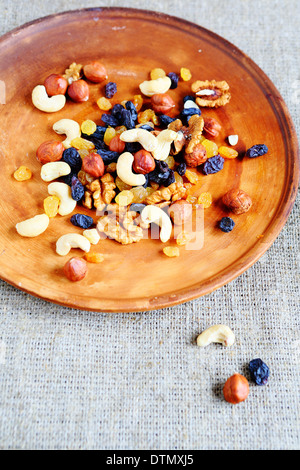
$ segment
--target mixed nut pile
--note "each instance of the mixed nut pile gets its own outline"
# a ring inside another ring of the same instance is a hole
[[[61,119],[53,124],[54,133],[66,135],[65,141],[50,140],[42,143],[37,150],[36,155],[41,164],[41,179],[48,183],[48,196],[44,201],[44,213],[16,224],[19,235],[30,237],[38,236],[47,229],[50,219],[58,214],[64,216],[71,215],[70,223],[85,230],[82,235],[71,231],[58,239],[55,252],[64,257],[73,248],[81,248],[85,253],[84,258],[73,258],[66,263],[63,271],[71,281],[79,281],[85,277],[87,270],[86,261],[97,263],[103,261],[103,255],[90,252],[92,244],[97,244],[101,238],[109,237],[122,244],[138,243],[153,222],[160,227],[160,240],[165,244],[171,239],[174,226],[183,228],[176,235],[176,245],[163,247],[163,253],[169,257],[180,256],[179,247],[187,244],[193,236],[184,230],[184,225],[199,205],[206,209],[212,204],[212,194],[206,191],[197,197],[193,194],[193,186],[200,180],[196,168],[204,175],[213,174],[222,170],[225,160],[238,157],[238,151],[233,148],[238,142],[238,135],[228,136],[228,144],[219,147],[213,139],[218,136],[222,127],[218,121],[211,117],[203,117],[200,107],[216,108],[226,105],[230,100],[229,85],[224,81],[195,81],[191,86],[191,94],[184,97],[179,115],[174,116],[175,101],[167,92],[180,86],[180,81],[188,81],[192,79],[191,71],[182,67],[179,74],[172,72],[167,75],[163,69],[157,68],[151,71],[149,80],[139,84],[139,92],[129,100],[113,104],[111,100],[117,92],[117,84],[108,80],[106,68],[97,60],[84,66],[74,63],[67,68],[64,75],[52,74],[47,77],[43,85],[36,86],[32,93],[32,101],[35,107],[46,113],[52,113],[63,109],[68,98],[80,104],[90,99],[90,91],[88,82],[101,83],[105,81],[104,94],[96,102],[102,112],[100,125],[88,119],[80,123],[68,118]],[[248,211],[252,204],[251,198],[240,188],[233,188],[223,196],[223,204],[237,216]],[[22,166],[15,171],[14,176],[17,181],[25,181],[31,178],[31,170]],[[218,222],[219,228],[224,232],[230,232],[235,224],[232,218],[225,216]],[[250,158],[265,154],[268,150],[265,145],[255,145],[245,153]],[[96,212],[96,220],[90,215],[74,211],[79,205]]]

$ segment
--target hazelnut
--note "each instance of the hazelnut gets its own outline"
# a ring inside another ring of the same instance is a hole
[[[249,391],[249,384],[246,378],[237,373],[227,379],[223,389],[223,394],[226,401],[233,404],[237,404],[243,401],[248,397]]]
[[[107,79],[108,75],[106,69],[100,62],[94,61],[83,67],[84,74],[87,79],[94,83],[99,83]]]
[[[122,141],[119,134],[118,134],[112,138],[109,144],[109,150],[112,151],[117,152],[122,154],[125,149],[125,142]]]
[[[193,153],[186,153],[184,157],[185,161],[188,166],[193,168],[198,166],[203,163],[207,160],[207,155],[206,148],[201,144],[196,144],[193,149]]]
[[[75,282],[82,280],[86,275],[87,271],[87,265],[86,261],[82,258],[77,257],[73,257],[65,264],[63,269],[66,276],[70,281]]]
[[[157,93],[159,94],[154,94],[151,98],[151,104],[153,109],[155,113],[160,114],[166,114],[171,111],[174,106],[175,108],[175,103],[173,99],[166,93]]]
[[[36,152],[36,156],[40,163],[45,164],[50,162],[54,162],[60,160],[65,149],[64,145],[60,142],[54,141],[46,141],[39,146]]]
[[[87,101],[89,98],[89,87],[85,80],[78,80],[72,82],[68,89],[68,94],[71,99],[75,102],[79,102],[78,103]]]
[[[82,166],[82,170],[89,174],[90,175],[96,178],[103,176],[105,168],[104,167],[104,163],[101,157],[98,153],[93,152],[88,155],[83,159]]]
[[[229,190],[223,197],[222,200],[225,206],[231,210],[233,212],[238,215],[246,212],[250,209],[252,205],[252,201],[249,195],[246,194],[243,190],[236,188]]]
[[[184,200],[180,200],[172,204],[169,208],[169,214],[175,225],[182,225],[190,219],[192,215],[192,205],[188,202]]]
[[[210,117],[208,118],[204,118],[204,132],[210,136],[213,137],[217,137],[219,134],[222,128],[222,127],[216,119]]]
[[[65,95],[66,92],[68,87],[68,83],[66,79],[60,75],[56,74],[50,74],[45,80],[44,85],[46,89],[46,91],[49,97],[56,95],[61,95],[59,94]]]
[[[149,173],[155,169],[155,161],[152,155],[147,151],[143,149],[134,154],[133,170],[137,173],[144,174],[145,174]]]

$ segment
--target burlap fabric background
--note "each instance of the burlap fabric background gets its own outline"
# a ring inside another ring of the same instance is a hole
[[[47,303],[25,294],[0,280],[0,447],[14,449],[292,449],[299,448],[299,345],[299,223],[299,206],[296,205],[284,229],[270,250],[249,270],[233,282],[212,294],[184,305],[150,313],[114,314],[81,312]],[[287,102],[298,131],[300,126],[299,110],[300,98],[300,56],[299,43],[300,9],[298,0],[201,0],[140,0],[114,1],[56,0],[6,1],[0,0],[0,30],[1,34],[30,20],[56,12],[90,6],[123,6],[153,9],[195,21],[231,41],[249,55],[271,78]],[[226,379],[235,371],[247,374],[246,365],[254,357],[260,357],[271,367],[270,383],[265,387],[251,386],[249,399],[235,408],[222,400],[222,387]],[[237,340],[235,346],[228,350],[216,344],[201,351],[192,343],[199,331],[215,323],[224,323],[233,327]]]

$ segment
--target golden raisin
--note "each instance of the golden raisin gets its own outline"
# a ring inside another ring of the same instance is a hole
[[[238,152],[235,150],[231,148],[225,146],[221,146],[220,148],[219,146],[218,152],[220,155],[222,157],[226,159],[233,159],[237,157],[238,157]]]
[[[85,120],[81,125],[81,129],[82,133],[86,134],[87,135],[91,135],[96,131],[97,127],[96,123],[94,121],[90,120]]]
[[[139,112],[142,107],[143,103],[143,99],[141,95],[134,95],[133,99],[132,101],[135,107],[137,112]]]
[[[58,212],[60,201],[60,199],[56,196],[48,196],[48,197],[44,199],[44,204],[43,202],[45,214],[50,218],[52,218],[56,216]]]
[[[116,135],[120,135],[121,134],[128,129],[124,126],[118,126],[115,128],[116,134]]]
[[[183,81],[189,81],[192,77],[192,75],[189,69],[182,67],[180,70],[180,75]]]
[[[153,122],[154,125],[159,125],[159,120],[155,113],[152,109],[147,109],[144,111],[139,113],[138,116],[138,121],[140,124],[144,124],[149,121],[152,122]]]
[[[179,248],[178,247],[168,246],[163,248],[163,252],[166,256],[171,257],[178,257],[180,254]]]
[[[129,185],[122,181],[119,177],[118,175],[115,180],[116,187],[117,187],[120,191],[129,190],[133,187]]]
[[[192,171],[187,169],[184,176],[187,178],[190,183],[195,184],[197,183],[199,178],[197,174],[198,173],[196,173]]]
[[[129,190],[122,190],[115,198],[115,202],[120,206],[127,206],[133,202],[134,197],[133,193]]]
[[[192,236],[191,234],[185,231],[182,231],[177,235],[176,240],[177,245],[182,246],[186,245],[190,240],[191,240]]]
[[[97,100],[97,104],[100,109],[100,110],[107,111],[111,109],[112,107],[112,105],[110,101],[105,97],[102,97]]]
[[[202,204],[204,209],[208,208],[211,206],[212,202],[212,197],[211,193],[207,192],[204,192],[203,194],[202,192],[198,198],[198,204]]]
[[[211,141],[207,139],[202,140],[202,144],[205,148],[206,150],[206,154],[208,159],[218,154],[218,147],[216,143]]]
[[[155,68],[151,70],[150,75],[151,80],[155,80],[159,78],[164,78],[166,75],[165,71],[161,68]]]
[[[20,166],[14,173],[14,177],[18,182],[25,181],[31,179],[32,175],[32,173],[30,169],[25,166]]]
[[[96,263],[96,264],[100,263],[104,261],[104,255],[99,253],[86,253],[84,256],[85,260],[91,263]]]
[[[143,186],[137,186],[133,188],[132,187],[131,192],[134,196],[133,203],[143,203],[147,197],[151,195],[155,190],[151,187],[144,188]]]
[[[80,137],[77,137],[71,141],[71,146],[79,150],[83,150],[81,149],[88,150],[93,150],[95,147],[93,143],[87,140]]]
[[[115,129],[111,127],[108,127],[105,132],[104,135],[103,139],[105,144],[106,144],[108,147],[113,137],[115,137],[116,133]]]

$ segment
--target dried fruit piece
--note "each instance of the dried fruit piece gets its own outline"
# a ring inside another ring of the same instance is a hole
[[[120,179],[118,175],[115,180],[116,187],[121,191],[128,190],[129,190],[133,187],[129,185],[122,181],[121,178]]]
[[[268,381],[269,373],[269,369],[267,365],[259,358],[250,361],[249,366],[249,370],[251,378],[257,385],[262,386],[260,385],[265,385]]]
[[[70,220],[73,225],[86,229],[92,226],[94,222],[92,217],[82,214],[78,213],[73,215],[72,216]]]
[[[206,151],[207,158],[209,159],[218,154],[218,145],[214,142],[207,139],[205,139],[201,142],[204,147],[205,147]]]
[[[190,183],[195,184],[198,182],[199,178],[199,177],[197,173],[187,169],[184,175],[188,180]]]
[[[99,253],[86,253],[84,256],[85,260],[88,262],[98,264],[104,261],[104,255]]]
[[[84,196],[85,192],[84,186],[82,184],[76,176],[73,176],[71,182],[71,191],[72,199],[73,199],[78,202],[82,200]]]
[[[101,97],[97,100],[97,104],[100,110],[107,111],[111,109],[112,107],[112,105],[110,101],[105,97]]]
[[[91,120],[85,120],[81,125],[81,132],[87,135],[91,135],[94,134],[97,129],[97,126],[95,122]]]
[[[71,146],[78,150],[83,150],[81,149],[88,150],[92,150],[96,147],[95,146],[92,142],[81,137],[77,137],[71,141]]]
[[[108,127],[105,132],[103,139],[104,142],[108,147],[112,139],[116,134],[116,132],[114,128],[112,127]]]
[[[129,190],[123,190],[115,197],[115,201],[119,206],[124,207],[129,205],[133,202],[134,198],[134,194]]]
[[[180,246],[184,246],[191,241],[192,237],[192,234],[185,231],[181,231],[177,236],[176,239],[176,243]]]
[[[177,247],[171,246],[167,246],[163,248],[163,253],[168,257],[178,257],[180,254],[179,248]]]
[[[47,196],[49,197],[45,198],[43,203],[45,214],[50,218],[54,218],[58,213],[59,206],[60,202],[60,199],[56,196]]]
[[[82,164],[82,157],[78,151],[75,148],[71,147],[69,148],[64,150],[62,157],[63,161],[69,164],[73,173],[77,173],[80,171]],[[86,154],[87,156],[88,152],[86,149]]]
[[[189,81],[192,77],[192,75],[189,69],[182,67],[180,70],[180,75],[183,81]]]
[[[247,193],[240,189],[234,188],[229,191],[223,196],[222,200],[225,206],[229,208],[231,210],[236,214],[241,214],[246,212],[250,209],[252,205],[252,201],[250,197]]]
[[[133,203],[142,203],[149,197],[154,193],[154,189],[149,187],[145,188],[142,186],[137,186],[133,188],[132,187],[131,191],[134,196]]]
[[[224,165],[224,158],[219,155],[213,156],[215,157],[210,158],[203,164],[202,169],[202,170],[205,175],[214,174],[222,170]]]
[[[238,157],[238,152],[235,150],[231,148],[223,146],[221,146],[220,148],[219,146],[218,152],[221,157],[228,159],[233,159]]]
[[[86,261],[82,258],[77,257],[73,257],[66,263],[63,269],[66,276],[70,281],[75,282],[82,280],[86,275],[87,273],[87,265]]]
[[[229,217],[223,217],[219,222],[219,227],[223,232],[227,233],[232,231],[235,225],[235,222]]]
[[[25,181],[31,179],[32,175],[32,173],[30,169],[25,166],[20,166],[14,173],[13,175],[16,180],[20,182]]]
[[[249,391],[249,384],[246,378],[239,374],[235,374],[229,378],[226,382],[223,389],[223,394],[226,401],[233,404],[237,404],[243,401],[248,397]]]
[[[105,94],[106,98],[111,99],[117,91],[117,86],[115,82],[108,82],[105,86]]]
[[[207,192],[204,192],[203,194],[202,192],[198,198],[198,204],[202,204],[204,209],[208,208],[211,206],[212,202],[212,197],[211,193]]]
[[[255,158],[259,156],[265,155],[268,151],[268,147],[264,144],[258,144],[253,146],[246,151],[246,156],[251,158]]]
[[[148,122],[153,122],[154,125],[159,125],[159,119],[156,115],[153,109],[147,109],[144,111],[139,113],[138,116],[138,121],[140,124],[144,124]]]
[[[165,77],[166,75],[165,71],[161,68],[156,68],[152,70],[151,70],[150,74],[151,80],[156,80],[156,79]]]
[[[179,77],[176,73],[172,72],[171,71],[168,75],[168,76],[171,80],[171,84],[170,89],[176,89],[178,86]]]

